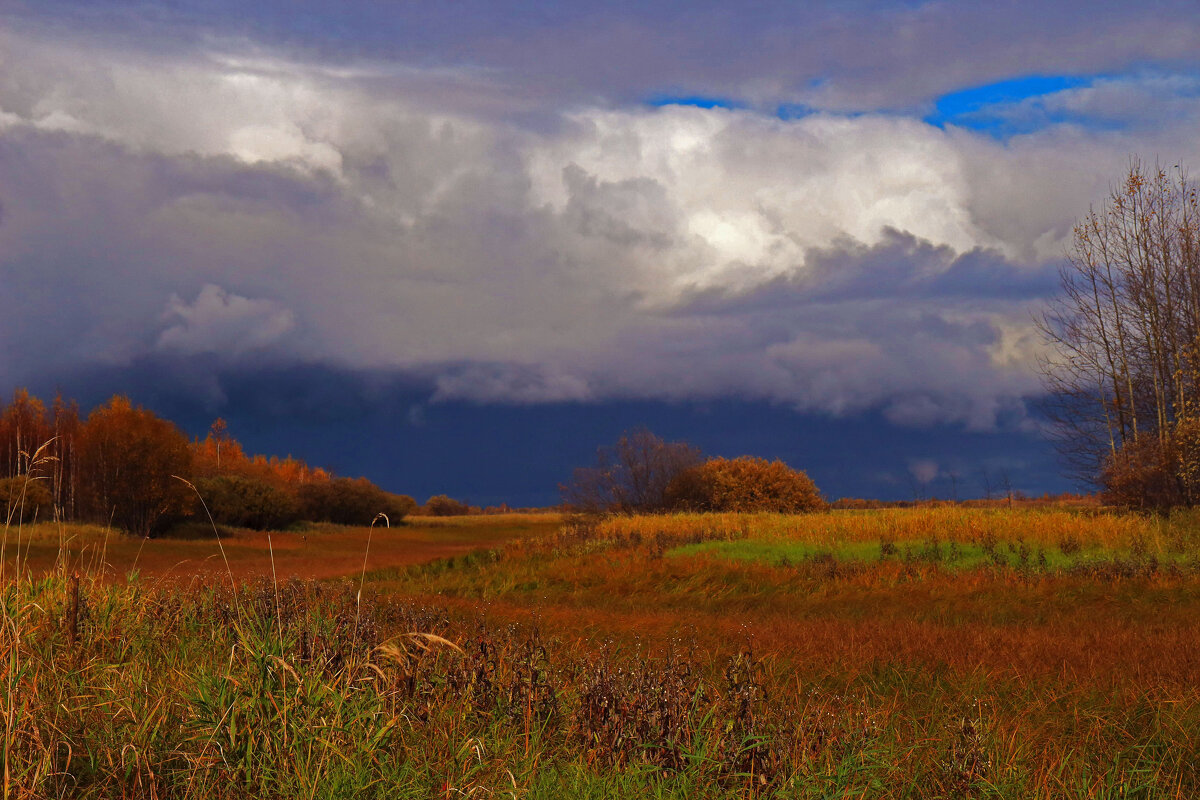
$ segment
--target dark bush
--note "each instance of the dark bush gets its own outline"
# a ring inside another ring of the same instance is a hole
[[[278,530],[296,522],[300,517],[300,508],[297,499],[287,491],[260,480],[236,475],[226,475],[211,478],[197,479],[196,486],[215,522],[223,525],[261,530]]]
[[[445,495],[436,495],[427,500],[423,510],[426,515],[433,516],[459,516],[471,513],[471,506]]]
[[[336,478],[331,480],[310,482],[301,485],[298,490],[301,518],[316,522],[328,522],[347,525],[370,525],[380,513],[387,514],[391,525],[397,525],[406,514],[402,497],[384,491],[365,478]]]
[[[419,507],[419,505],[415,499],[408,495],[389,493],[388,495],[392,505],[390,511],[386,511],[392,524],[395,524],[404,517],[416,513]]]
[[[36,518],[44,520],[53,518],[53,498],[47,482],[23,476],[0,479],[0,510],[4,511],[0,524],[8,522],[28,522]]]

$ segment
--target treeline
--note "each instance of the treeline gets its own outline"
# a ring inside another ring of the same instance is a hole
[[[218,418],[205,438],[190,440],[176,425],[118,395],[83,418],[76,403],[57,396],[49,407],[25,390],[17,390],[0,417],[0,501],[7,521],[53,518],[110,524],[140,536],[152,536],[190,517],[207,523],[209,513],[217,524],[256,529],[279,529],[300,521],[366,525],[383,512],[394,525],[418,507],[411,497],[389,493],[364,478],[342,478],[297,459],[248,455]]]

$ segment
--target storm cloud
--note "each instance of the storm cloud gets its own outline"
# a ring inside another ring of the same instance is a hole
[[[457,50],[441,19],[426,20],[433,45],[403,37],[389,49],[360,30],[364,59],[348,59],[344,43],[298,33],[270,16],[233,35],[204,15],[142,19],[141,24],[170,33],[173,45],[128,46],[132,5],[116,23],[88,19],[85,7],[59,3],[55,14],[28,9],[11,15],[0,45],[0,375],[13,385],[104,366],[121,369],[163,357],[210,377],[246,364],[307,365],[411,377],[429,388],[432,400],[519,404],[604,400],[740,398],[835,414],[875,411],[904,426],[953,421],[978,430],[1024,422],[1026,401],[1037,394],[1035,312],[1050,292],[1074,219],[1100,198],[1133,151],[1196,163],[1200,92],[1189,61],[1197,50],[1193,29],[1102,8],[1077,30],[1059,10],[1014,44],[964,7],[879,5],[878,14],[851,19],[833,10],[731,15],[715,7],[684,18],[621,10],[602,21],[573,8],[560,20],[468,24]],[[1029,71],[1111,73],[945,118],[930,117],[940,93]],[[725,24],[763,44],[745,53],[717,35]],[[819,48],[796,47],[805,21],[829,36]],[[733,98],[729,103],[669,102],[672,91]],[[1158,65],[1113,74],[1139,62],[1153,47]]]

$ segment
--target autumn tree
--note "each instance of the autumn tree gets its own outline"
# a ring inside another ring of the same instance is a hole
[[[1042,318],[1040,326],[1053,352],[1041,364],[1048,396],[1047,411],[1056,424],[1061,448],[1076,474],[1110,487],[1119,484],[1122,497],[1141,496],[1141,501],[1160,506],[1190,501],[1177,462],[1180,450],[1173,442],[1178,426],[1198,412],[1200,336],[1200,208],[1195,190],[1182,167],[1150,169],[1134,158],[1122,183],[1111,191],[1100,209],[1093,208],[1075,227],[1072,247],[1060,274],[1061,294]],[[1135,487],[1144,482],[1144,493]]]
[[[212,424],[205,439],[195,441],[192,446],[193,468],[197,477],[214,477],[219,475],[244,474],[249,461],[240,444],[229,432],[226,421],[218,417]]]
[[[80,432],[79,462],[82,499],[90,516],[100,522],[110,522],[136,535],[147,536],[157,531],[163,523],[188,512],[193,500],[192,490],[174,476],[189,478],[191,461],[187,438],[171,423],[140,407],[134,407],[126,397],[117,396],[90,413]]]
[[[572,509],[590,512],[609,511],[623,513],[663,511],[669,509],[668,487],[675,478],[686,470],[701,463],[701,452],[686,442],[667,442],[642,427],[623,434],[615,445],[598,449],[596,465],[577,469],[571,482],[559,486],[565,504]]]
[[[43,403],[24,389],[17,389],[12,400],[0,415],[0,477],[11,477],[26,474],[30,471],[32,455],[52,438],[52,434]]]
[[[732,459],[714,458],[682,472],[667,486],[668,505],[684,510],[703,511],[796,513],[821,509],[826,505],[818,489],[805,472],[793,469],[783,462],[748,456]]]
[[[52,438],[48,453],[51,457],[48,468],[52,478],[49,482],[55,504],[65,518],[74,518],[77,512],[78,496],[78,446],[82,424],[77,403],[73,401],[68,402],[58,393],[52,405],[50,428]]]

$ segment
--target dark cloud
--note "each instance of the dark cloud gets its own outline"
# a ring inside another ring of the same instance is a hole
[[[597,431],[606,409],[641,409],[658,421],[677,406],[699,427],[699,408],[727,402],[846,432],[842,420],[857,416],[894,438],[896,426],[1029,433],[1038,425],[1025,403],[1041,391],[1033,365],[1041,345],[1031,318],[1051,292],[1073,221],[1121,172],[1131,151],[1197,160],[1196,9],[1167,1],[1139,11],[1122,4],[780,4],[565,4],[515,9],[498,4],[239,4],[218,0],[160,5],[121,1],[98,8],[81,2],[25,3],[0,14],[0,382],[45,385],[67,380],[94,394],[125,387],[193,420],[242,408],[247,428],[279,416],[361,436],[365,423],[449,435],[438,419],[513,419],[532,432],[536,413],[582,414]],[[1079,74],[1036,97],[1006,97],[981,110],[1007,126],[1002,136],[971,128],[965,118],[925,121],[939,94],[1026,74]],[[944,475],[948,455],[910,451],[887,469],[900,486],[912,475],[907,459],[925,460],[921,475]],[[650,104],[649,97],[728,97],[726,105]],[[779,118],[780,103],[804,112]]]
[[[573,468],[592,462],[597,447],[613,442],[625,430],[644,424],[668,439],[687,439],[713,455],[757,454],[807,469],[828,497],[855,496],[912,499],[909,465],[916,459],[936,463],[938,472],[921,491],[948,498],[953,471],[961,497],[982,496],[985,472],[997,486],[1000,472],[1007,469],[1017,488],[1031,493],[1076,488],[1060,476],[1051,446],[1028,431],[965,432],[956,426],[905,427],[875,412],[842,419],[797,412],[785,406],[731,399],[702,402],[620,401],[493,405],[432,399],[434,389],[426,378],[398,373],[355,371],[308,364],[231,368],[204,356],[184,359],[147,357],[122,368],[94,368],[30,388],[47,398],[57,389],[80,399],[85,410],[120,392],[180,423],[190,435],[202,436],[216,415],[228,419],[231,433],[252,452],[291,454],[346,475],[365,475],[388,488],[421,498],[444,492],[476,502],[542,505],[558,502],[557,484],[569,479]]]

